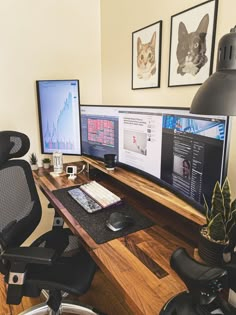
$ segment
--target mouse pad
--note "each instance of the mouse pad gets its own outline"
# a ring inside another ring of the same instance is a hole
[[[155,224],[153,221],[140,213],[132,207],[125,201],[122,204],[104,209],[93,213],[88,213],[69,195],[68,191],[71,187],[53,191],[53,193],[59,201],[63,204],[70,214],[74,217],[93,239],[97,243],[99,244],[107,242],[113,239],[118,238],[137,231],[143,229],[147,228]],[[122,230],[115,232],[109,230],[106,226],[106,222],[112,212],[119,212],[124,213],[132,217],[134,222],[132,225],[127,227]]]

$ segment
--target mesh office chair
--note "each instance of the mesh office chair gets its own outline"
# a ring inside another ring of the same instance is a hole
[[[67,229],[54,229],[50,232],[46,233],[33,243],[34,246],[26,247],[19,247],[36,228],[41,218],[41,207],[30,166],[28,162],[19,158],[27,153],[30,145],[28,137],[22,133],[11,131],[2,131],[0,134],[0,271],[4,276],[6,283],[8,283],[7,300],[7,304],[19,304],[23,296],[35,297],[40,295],[40,293],[43,289],[48,290],[49,294],[48,301],[23,312],[22,315],[31,314],[60,314],[64,311],[74,314],[79,314],[90,315],[101,314],[92,308],[66,302],[62,301],[62,291],[76,295],[80,295],[86,292],[90,286],[96,269],[96,265],[87,252],[81,246],[75,255],[66,255],[66,248],[68,247],[70,234]]]
[[[231,273],[228,277],[228,273],[225,268],[211,267],[201,264],[191,258],[183,248],[178,248],[172,255],[170,261],[171,266],[183,281],[189,290],[179,294],[169,300],[164,306],[159,315],[208,315],[212,314],[219,315],[236,315],[236,309],[229,304],[222,296],[221,293],[222,289],[231,287],[231,285],[236,289],[235,277],[236,273],[236,268],[233,269],[233,263]],[[234,281],[229,281],[234,273]],[[224,267],[228,268],[229,264]]]

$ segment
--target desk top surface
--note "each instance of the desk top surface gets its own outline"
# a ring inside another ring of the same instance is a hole
[[[130,204],[153,220],[156,224],[151,227],[108,242],[100,245],[95,242],[76,220],[70,214],[53,194],[52,191],[61,188],[81,184],[89,180],[84,173],[74,181],[70,181],[64,172],[58,177],[52,177],[48,171],[40,168],[39,170],[34,172],[35,181],[48,199],[63,218],[73,232],[80,236],[85,246],[100,268],[113,282],[119,289],[125,300],[135,314],[158,314],[164,303],[170,298],[185,289],[184,285],[169,265],[169,260],[172,253],[177,247],[184,247],[192,255],[197,243],[198,228],[198,224],[170,210],[164,206],[116,180],[111,176],[104,174],[99,181],[102,184],[123,198],[127,198]]]

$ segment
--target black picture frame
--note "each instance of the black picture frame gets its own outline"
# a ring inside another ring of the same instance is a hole
[[[160,88],[160,77],[161,53],[162,31],[162,20],[156,22],[138,30],[132,33],[132,90],[138,89],[155,88]]]
[[[191,85],[200,85],[210,76],[212,72],[214,52],[215,39],[218,5],[218,0],[210,0],[188,9],[172,16],[171,17],[170,47],[169,60],[168,87],[184,86]]]

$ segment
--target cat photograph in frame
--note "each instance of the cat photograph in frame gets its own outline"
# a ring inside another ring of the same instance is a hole
[[[201,85],[212,73],[214,49],[216,24],[218,5],[218,0],[210,0],[172,16],[171,19],[170,45],[169,64],[168,87],[192,85]]]
[[[154,23],[136,31],[132,33],[132,89],[156,88],[160,87],[160,75],[161,53],[162,22],[163,21],[159,21]]]

